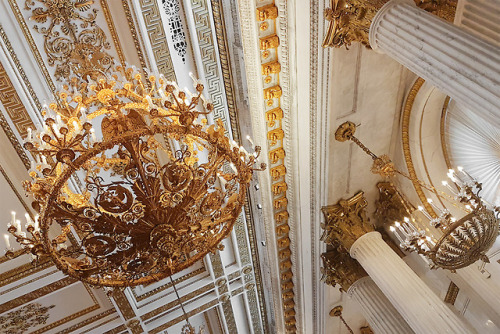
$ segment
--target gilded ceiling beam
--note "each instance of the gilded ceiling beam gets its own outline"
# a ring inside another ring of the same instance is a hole
[[[330,7],[325,9],[324,14],[325,18],[329,23],[322,45],[324,47],[348,47],[353,42],[360,42],[369,48],[369,40],[368,35],[370,26],[373,19],[376,14],[388,0],[330,0]],[[449,21],[453,22],[455,14],[457,2],[456,0],[414,0],[417,6],[429,12]]]

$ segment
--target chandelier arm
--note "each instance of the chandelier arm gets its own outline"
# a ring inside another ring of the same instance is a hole
[[[469,212],[463,208],[463,207],[456,204],[456,199],[452,196],[440,190],[439,190],[432,186],[427,184],[420,180],[416,178],[413,178],[406,174],[396,169],[393,171],[411,181],[414,182],[418,183],[421,187],[435,194],[438,198],[446,200],[448,203],[461,210],[467,213]]]

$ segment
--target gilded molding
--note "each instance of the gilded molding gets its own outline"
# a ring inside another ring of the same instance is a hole
[[[39,100],[32,86],[30,81],[27,76],[10,42],[1,24],[0,26],[0,36],[2,39],[9,54],[19,73],[19,74],[23,81],[29,94],[33,100],[35,104],[36,109],[40,110],[42,109],[42,105]]]
[[[114,309],[110,309],[103,312],[84,320],[84,321],[78,323],[58,332],[57,334],[64,334],[73,333],[77,330],[81,328],[97,321],[116,312]],[[110,319],[108,321],[99,324],[93,328],[90,328],[89,331],[96,329],[105,324],[118,319],[120,318],[118,317]]]
[[[459,288],[455,283],[452,282],[451,281],[444,299],[444,302],[449,304],[454,305],[460,289]]]
[[[58,270],[52,270],[54,271],[50,271],[42,275],[33,275],[36,276],[32,279],[25,281],[23,281],[20,285],[14,286],[8,289],[3,290],[0,292],[0,296],[8,293],[17,289],[18,289],[23,286],[37,281],[46,277],[48,277],[58,272]]]
[[[12,10],[18,22],[34,56],[39,68],[41,71],[48,86],[55,96],[56,88],[47,68],[30,32],[22,13],[15,0],[8,0]]]
[[[214,25],[219,53],[219,60],[221,65],[222,75],[223,78],[227,105],[229,114],[229,119],[231,127],[233,139],[238,142],[240,141],[240,137],[238,115],[236,111],[236,105],[234,87],[233,77],[231,69],[230,54],[228,51],[227,37],[224,18],[222,0],[211,0],[212,8],[212,12],[214,20]]]
[[[180,304],[179,300],[185,305],[187,301],[188,301],[197,299],[207,292],[215,288],[215,286],[212,282],[206,285],[181,297],[178,301],[177,299],[171,302],[165,304],[141,316],[141,320],[146,321],[163,313],[167,312],[171,309]]]
[[[169,282],[165,284],[145,293],[138,296],[135,289],[131,289],[131,291],[136,301],[142,301],[160,292],[169,289],[171,286],[172,288],[172,284],[173,283]],[[174,280],[174,283],[177,284],[182,282],[197,275],[202,273],[206,270],[204,266],[191,272],[179,278]]]
[[[104,332],[104,334],[116,334],[121,333],[127,330],[127,329],[126,325],[123,324],[116,327],[115,328],[108,331]]]
[[[342,246],[347,252],[358,238],[367,233],[374,231],[373,225],[369,223],[369,219],[366,215],[367,202],[363,192],[361,191],[347,200],[341,198],[336,204],[323,207],[321,210],[324,215],[326,221],[320,225],[324,231],[321,240],[327,244],[335,247]]]
[[[100,0],[100,4],[110,33],[119,59],[122,64],[125,64],[126,61],[123,52],[119,38],[116,31],[115,24],[114,24],[112,16],[110,12],[107,0]]]
[[[128,0],[126,0],[121,2],[126,16],[132,38],[133,39],[135,48],[137,52],[140,63],[142,68],[149,68],[148,64],[142,50],[141,43],[143,46],[142,36],[137,33],[135,22],[133,17],[131,8],[129,5]]]
[[[54,265],[53,263],[47,259],[43,259],[35,266],[30,263],[24,264],[11,270],[5,272],[0,274],[0,287],[10,284],[16,281],[41,271]]]
[[[218,58],[216,52],[216,46],[213,39],[211,21],[210,17],[208,0],[191,0],[192,12],[195,24],[196,34],[198,41],[199,49],[201,56],[204,77],[207,84],[207,89],[214,106],[213,116],[222,120],[227,129],[232,129],[231,124],[227,117],[225,107],[226,103],[225,98],[225,93],[221,83],[218,67]]]
[[[441,116],[440,121],[440,130],[441,144],[444,157],[447,168],[450,169],[452,168],[451,160],[449,155],[448,148],[449,146],[447,141],[447,137],[445,134],[446,117],[448,108],[450,102],[450,98],[451,97],[447,96],[443,104]]]
[[[125,294],[122,290],[118,289],[114,289],[111,297],[112,297],[116,304],[120,312],[126,321],[127,320],[131,319],[136,316],[135,312],[132,307]]]
[[[0,101],[4,107],[9,117],[13,123],[21,137],[25,137],[27,134],[27,128],[29,127],[34,128],[35,127],[20,98],[2,63],[0,63]],[[26,168],[30,168],[30,161],[26,153],[22,147],[4,115],[0,112],[0,124],[5,132],[10,141]]]
[[[89,313],[99,309],[101,305],[97,304],[95,304],[91,306],[82,310],[62,319],[52,323],[38,330],[31,333],[32,334],[39,334],[44,333],[63,324],[73,320],[82,316]]]
[[[293,277],[293,262],[291,258],[290,237],[290,231],[288,205],[289,201],[287,197],[289,190],[286,173],[285,160],[286,155],[285,146],[286,137],[283,124],[284,114],[283,104],[288,105],[280,81],[280,73],[285,69],[280,62],[281,57],[287,57],[289,54],[283,55],[285,47],[280,44],[280,38],[277,34],[278,7],[274,3],[256,8],[256,23],[260,30],[259,47],[261,55],[260,67],[263,84],[263,101],[266,108],[265,116],[267,121],[267,132],[268,156],[270,164],[271,190],[273,197],[273,213],[275,226],[275,236],[277,241],[281,287],[281,303],[283,310],[285,327],[289,333],[297,332],[296,323],[295,299]]]
[[[406,100],[403,111],[401,129],[402,127],[402,139],[403,153],[410,178],[412,181],[413,186],[422,204],[427,212],[434,217],[438,217],[431,205],[427,202],[427,198],[421,185],[415,180],[418,180],[412,158],[410,146],[409,130],[410,118],[414,102],[417,95],[425,80],[419,77],[411,88]]]
[[[42,297],[53,292],[77,282],[75,278],[70,277],[66,277],[62,279],[51,283],[38,289],[8,301],[0,305],[0,314],[5,312],[16,307],[20,306]]]

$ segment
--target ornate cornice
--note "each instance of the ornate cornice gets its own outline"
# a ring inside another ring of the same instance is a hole
[[[293,193],[290,189],[291,179],[291,161],[286,156],[287,152],[291,152],[290,139],[291,134],[284,129],[291,129],[290,118],[290,89],[288,44],[287,3],[282,1],[256,8],[256,23],[259,30],[259,40],[261,76],[263,84],[262,94],[266,112],[268,157],[270,165],[271,183],[271,190],[273,198],[273,213],[279,263],[282,305],[286,330],[291,333],[296,331],[296,309],[293,273],[293,266],[296,261],[296,255],[292,253],[294,239],[291,221],[293,212],[288,209],[288,203],[293,202]]]

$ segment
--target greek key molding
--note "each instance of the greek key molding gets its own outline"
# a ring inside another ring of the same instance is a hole
[[[216,47],[213,39],[211,21],[207,0],[191,0],[192,11],[195,24],[195,29],[202,61],[203,73],[206,83],[208,94],[213,102],[214,108],[213,114],[214,118],[220,118],[223,122],[226,128],[226,133],[232,135],[232,128],[227,116],[226,107],[226,98],[225,93],[221,84],[221,78],[219,71],[218,57],[216,51]]]
[[[157,68],[160,73],[164,74],[167,80],[176,81],[176,77],[169,49],[168,47],[166,35],[164,30],[158,5],[157,0],[139,0],[141,11],[145,24]]]

